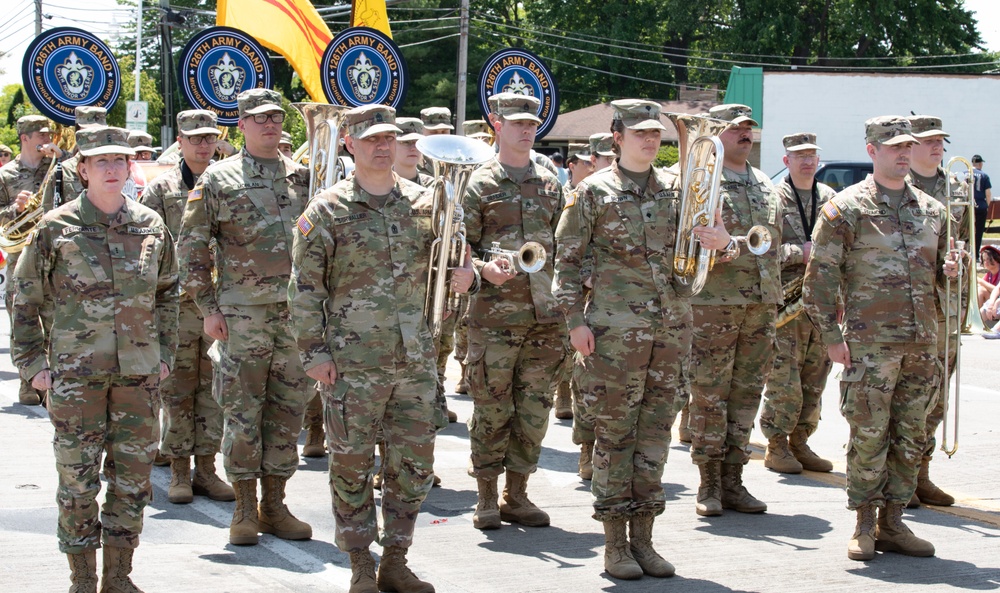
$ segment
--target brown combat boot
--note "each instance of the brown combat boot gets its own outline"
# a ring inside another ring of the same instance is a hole
[[[387,460],[387,450],[385,441],[383,440],[377,444],[379,459],[379,468],[373,477],[373,487],[377,490],[381,490],[383,485]]]
[[[465,363],[460,363],[461,368],[461,372],[460,379],[455,389],[456,394],[467,394],[469,387],[468,383],[466,379],[465,368]]]
[[[920,503],[936,506],[952,506],[955,502],[955,498],[946,493],[936,486],[931,480],[929,476],[929,464],[932,458],[928,456],[923,456],[918,478],[917,485],[914,496],[918,498]]]
[[[480,530],[497,529],[501,527],[501,517],[498,504],[497,477],[488,478],[477,477],[478,496],[476,509],[473,516],[473,523],[475,528]]]
[[[323,424],[321,423],[311,424],[307,427],[306,442],[302,450],[303,457],[312,458],[322,457],[326,455],[325,442],[325,436]]]
[[[289,540],[303,540],[310,539],[312,535],[311,526],[293,516],[284,502],[287,477],[271,475],[262,477],[262,495],[259,510],[260,529],[262,533],[272,534],[279,538]]]
[[[887,502],[885,507],[880,511],[875,531],[875,549],[884,552],[895,552],[906,555],[920,557],[929,557],[935,555],[935,548],[931,543],[916,536],[911,531],[902,521],[902,515],[905,504],[897,502]]]
[[[430,583],[419,580],[408,567],[406,557],[407,549],[397,546],[386,546],[377,572],[377,584],[379,591],[402,593],[434,593],[435,589]]]
[[[163,454],[163,452],[158,450],[154,458],[153,465],[159,467],[165,467],[171,465],[171,459]]]
[[[679,438],[680,442],[687,444],[691,444],[692,440],[692,434],[689,426],[690,416],[690,404],[686,402],[681,411],[678,428]]]
[[[857,517],[856,529],[848,547],[848,559],[863,561],[874,559],[875,555],[875,541],[876,509],[874,505],[867,504],[860,506],[856,509]]]
[[[742,483],[743,464],[721,463],[722,473],[721,479],[722,489],[722,508],[745,513],[761,513],[767,511],[767,505],[750,494]]]
[[[550,522],[549,516],[528,499],[526,491],[528,478],[528,474],[519,473],[508,470],[506,474],[506,483],[499,509],[502,520],[531,527],[540,527],[549,526]]]
[[[570,389],[569,381],[563,381],[558,384],[555,396],[555,402],[554,406],[556,418],[562,420],[573,418],[572,399]]]
[[[175,504],[184,504],[191,503],[193,499],[190,458],[186,456],[171,459],[171,480],[168,490],[168,501]]]
[[[801,465],[803,469],[816,472],[831,472],[833,468],[832,462],[821,457],[812,450],[807,443],[808,437],[809,436],[806,430],[802,428],[796,428],[792,433],[789,439],[789,448],[791,453]]]
[[[18,397],[19,399],[19,403],[23,405],[40,405],[42,401],[44,392],[40,392],[34,389],[29,382],[22,380],[21,379]]]
[[[143,593],[131,580],[129,576],[132,570],[132,558],[134,550],[130,548],[123,548],[104,546],[103,551],[103,572],[100,593]]]
[[[376,581],[376,566],[375,561],[369,550],[365,549],[360,551],[350,552],[350,561],[352,573],[351,584],[348,593],[380,593]]]
[[[696,503],[696,513],[701,516],[717,516],[722,514],[723,510],[721,501],[722,493],[720,467],[722,462],[716,461],[709,461],[699,465],[700,481]]]
[[[639,565],[644,573],[651,576],[662,578],[670,577],[675,574],[674,566],[657,553],[651,544],[652,532],[655,516],[651,513],[643,513],[631,517],[629,521],[630,528],[629,539],[630,550],[635,560]]]
[[[257,493],[257,480],[252,479],[240,480],[234,484],[236,504],[230,528],[230,543],[234,545],[257,545],[259,538],[258,532],[259,524]]]
[[[195,460],[195,473],[192,488],[193,494],[207,497],[212,500],[221,501],[235,501],[235,494],[233,488],[218,477],[216,473],[215,462],[215,455],[196,455]]]
[[[764,458],[764,466],[769,469],[778,473],[795,474],[801,473],[803,466],[793,455],[789,448],[788,438],[784,434],[770,437]]]
[[[68,559],[71,570],[71,586],[68,593],[98,593],[98,582],[96,560],[96,549],[89,549],[80,553],[72,554],[67,554]]]
[[[592,480],[593,474],[593,452],[595,443],[591,441],[592,442],[585,442],[581,444],[581,450],[578,465],[578,473],[582,480]]]
[[[633,556],[626,534],[626,519],[617,519],[603,522],[605,534],[605,543],[604,564],[606,572],[615,578],[629,580],[639,579],[643,574],[643,570]]]

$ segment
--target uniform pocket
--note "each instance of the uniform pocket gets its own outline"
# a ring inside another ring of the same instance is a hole
[[[465,362],[465,370],[467,382],[469,383],[470,392],[475,399],[488,397],[485,362],[486,345],[476,340],[470,339],[467,356]]]
[[[219,406],[225,410],[231,409],[239,399],[242,391],[240,381],[240,362],[232,358],[224,349],[221,342],[217,341],[208,351],[214,363],[213,384],[213,396]]]
[[[347,382],[339,378],[332,386],[322,383],[317,383],[317,388],[323,401],[323,408],[324,424],[327,435],[328,442],[331,452],[342,453],[350,453],[347,428],[345,421],[345,398],[348,387]]]
[[[870,416],[868,409],[867,401],[859,401],[861,382],[866,372],[867,368],[863,361],[852,359],[850,368],[842,371],[840,378],[840,388],[841,392],[840,405],[842,414],[847,418],[854,416]]]

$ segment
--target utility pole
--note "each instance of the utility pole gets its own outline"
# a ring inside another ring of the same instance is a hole
[[[134,101],[139,101],[140,95],[141,50],[142,44],[143,14],[143,0],[138,0],[138,9],[137,32],[136,50],[134,76],[135,80],[134,87]]]
[[[34,0],[35,6],[35,35],[36,37],[41,34],[42,30],[42,0]]]
[[[456,96],[456,135],[464,135],[462,124],[466,118],[466,89],[467,85],[469,20],[469,0],[461,0],[458,67],[458,80]]]
[[[172,124],[175,118],[174,107],[172,42],[169,19],[170,10],[169,5],[169,0],[160,0],[160,6],[162,10],[160,29],[161,39],[161,79],[164,103],[164,117],[161,127],[161,143],[167,147],[175,137]]]

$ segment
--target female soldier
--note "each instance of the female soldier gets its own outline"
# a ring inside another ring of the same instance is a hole
[[[172,239],[161,218],[150,209],[124,197],[122,191],[128,177],[131,149],[124,129],[99,126],[78,131],[79,173],[86,190],[76,199],[46,214],[26,246],[15,272],[13,357],[22,375],[38,389],[49,389],[48,411],[55,430],[53,442],[58,475],[58,536],[60,550],[69,555],[73,593],[97,593],[96,550],[104,542],[102,592],[139,593],[130,578],[132,555],[142,528],[143,511],[151,496],[150,471],[155,452],[153,400],[160,380],[168,376],[175,355],[178,296],[177,270]],[[106,453],[104,472],[109,485],[99,519],[96,499],[100,489],[99,470],[102,451]]]
[[[637,579],[644,573],[659,577],[673,576],[675,568],[654,551],[651,540],[654,517],[665,510],[661,478],[669,447],[670,433],[679,399],[688,393],[687,371],[693,314],[687,300],[679,297],[672,286],[673,250],[678,222],[679,205],[674,176],[652,167],[661,143],[660,104],[642,100],[612,101],[614,112],[611,129],[618,158],[611,166],[587,178],[569,195],[558,228],[554,292],[565,315],[578,362],[574,372],[585,405],[596,420],[593,480],[594,518],[605,524],[605,569],[616,578]],[[594,256],[591,301],[585,312],[579,272],[589,244]],[[696,230],[703,246],[714,250],[726,247],[730,238],[722,225]]]

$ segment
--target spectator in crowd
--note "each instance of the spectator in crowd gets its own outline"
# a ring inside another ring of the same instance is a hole
[[[986,273],[984,277],[978,279],[978,302],[984,320],[993,321],[1000,319],[1000,270],[1000,248],[993,245],[985,245],[980,251],[980,258]]]
[[[982,246],[982,237],[984,233],[990,201],[992,200],[991,191],[991,184],[990,177],[982,171],[984,161],[981,155],[976,154],[972,158],[971,162],[974,168],[974,172],[973,188],[975,203],[975,247],[978,252]]]

